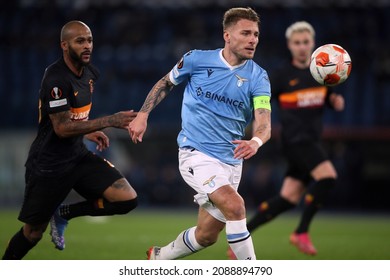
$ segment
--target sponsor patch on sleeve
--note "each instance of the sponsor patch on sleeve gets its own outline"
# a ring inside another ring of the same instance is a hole
[[[67,99],[65,98],[63,99],[56,100],[50,101],[49,102],[49,107],[52,108],[58,107],[62,106],[67,105]]]

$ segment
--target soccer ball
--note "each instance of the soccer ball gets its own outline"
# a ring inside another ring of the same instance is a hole
[[[351,72],[352,64],[350,57],[346,50],[340,46],[335,44],[326,44],[316,49],[311,56],[310,69],[311,74],[316,81],[322,85],[330,86],[334,86],[343,83],[347,79]]]

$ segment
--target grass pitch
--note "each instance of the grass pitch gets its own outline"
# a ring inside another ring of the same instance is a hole
[[[71,220],[66,233],[66,247],[64,251],[57,251],[51,242],[48,229],[42,241],[32,250],[28,254],[25,259],[51,260],[144,260],[146,256],[145,252],[152,245],[165,245],[174,239],[179,232],[196,224],[196,210],[173,209],[169,210],[147,210],[139,208],[125,216],[99,217],[82,217]],[[318,213],[311,227],[311,237],[319,253],[314,257],[302,254],[288,242],[289,235],[297,225],[299,218],[298,213],[292,212],[283,215],[252,233],[257,258],[267,260],[390,260],[390,214],[366,214]],[[8,211],[2,210],[0,214],[0,254],[2,255],[9,239],[22,225],[17,219],[17,211]],[[222,260],[227,259],[226,254],[227,244],[223,231],[218,242],[212,246],[184,259],[195,260]]]

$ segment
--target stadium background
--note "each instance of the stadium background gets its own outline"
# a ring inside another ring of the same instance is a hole
[[[152,85],[172,68],[183,53],[191,49],[211,49],[223,46],[221,19],[225,9],[235,6],[251,6],[259,12],[262,21],[260,40],[255,59],[261,66],[270,71],[288,57],[284,35],[287,26],[296,20],[306,20],[312,23],[317,32],[317,46],[327,43],[336,43],[347,49],[353,61],[352,73],[347,82],[335,89],[345,96],[347,107],[344,113],[326,112],[324,139],[340,176],[337,185],[329,198],[328,210],[366,212],[390,212],[390,35],[390,1],[380,0],[307,1],[301,0],[249,1],[165,0],[113,0],[107,1],[78,0],[74,1],[58,0],[39,1],[33,0],[4,1],[0,13],[0,98],[1,102],[0,135],[0,208],[18,208],[23,197],[24,163],[29,146],[34,136],[37,123],[37,96],[44,69],[61,55],[59,44],[59,31],[64,23],[73,19],[83,20],[91,27],[95,42],[93,60],[102,73],[96,88],[91,118],[121,110],[133,109],[138,110]],[[151,115],[148,132],[141,146],[132,144],[126,131],[106,130],[111,137],[111,149],[103,154],[122,170],[139,193],[141,207],[157,207],[180,208],[191,206],[192,194],[182,181],[177,166],[176,136],[180,128],[181,88],[177,88]],[[278,192],[285,167],[279,148],[277,111],[274,105],[273,120],[273,138],[256,157],[245,163],[241,190],[249,209],[253,209],[258,202]]]

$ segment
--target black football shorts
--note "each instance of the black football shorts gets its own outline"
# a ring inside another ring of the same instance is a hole
[[[310,174],[313,169],[319,164],[329,159],[327,154],[324,148],[320,142],[316,142],[312,143],[308,143],[296,145],[292,145],[284,148],[284,152],[287,159],[288,167],[286,174],[286,176],[290,176],[297,179],[302,180],[305,184],[309,183],[312,178]]]
[[[88,200],[93,199],[101,198],[104,191],[116,181],[124,177],[110,162],[90,152],[80,160],[75,166],[65,173],[57,176],[52,177],[38,176],[33,171],[27,168],[25,177],[26,183],[24,201],[19,216],[19,220],[25,223],[36,225],[48,222],[57,208],[65,199],[72,189]]]

